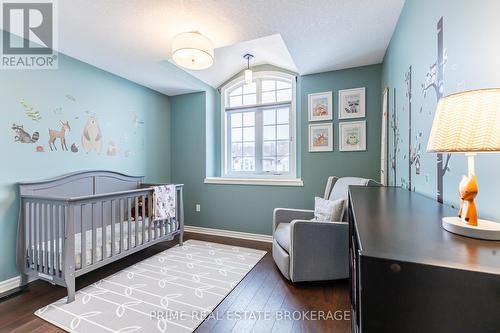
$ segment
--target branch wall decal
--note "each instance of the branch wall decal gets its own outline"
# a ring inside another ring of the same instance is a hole
[[[435,63],[430,66],[425,78],[425,82],[422,84],[422,88],[424,99],[427,95],[427,91],[431,89],[435,91],[437,100],[438,102],[443,95],[444,91],[444,70],[447,60],[447,55],[443,45],[443,17],[441,17],[437,24],[437,59]],[[444,177],[449,169],[449,165],[451,154],[447,154],[444,159],[443,154],[439,153],[436,155],[437,173],[437,182],[436,197],[438,202],[443,203],[444,199]]]

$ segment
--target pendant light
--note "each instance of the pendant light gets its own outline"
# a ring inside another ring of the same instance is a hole
[[[247,84],[251,84],[253,80],[253,74],[249,67],[249,63],[250,59],[254,57],[252,54],[246,54],[243,56],[247,61],[247,68],[244,72],[245,83]]]
[[[172,46],[172,57],[174,62],[178,65],[187,69],[194,70],[201,70],[211,67],[214,61],[214,50],[212,42],[209,39],[198,32],[186,32],[180,34],[175,37]]]

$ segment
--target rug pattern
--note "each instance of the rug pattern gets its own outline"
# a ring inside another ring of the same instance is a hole
[[[66,305],[66,297],[34,312],[37,316],[69,332],[115,332],[120,333],[143,332],[192,332],[232,290],[259,261],[267,252],[258,250],[194,240],[187,240],[182,247],[174,247],[153,256],[78,291],[74,302]]]

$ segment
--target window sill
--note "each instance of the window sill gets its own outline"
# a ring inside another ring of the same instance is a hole
[[[297,178],[291,179],[266,179],[234,178],[211,177],[206,177],[204,181],[205,184],[233,185],[246,185],[269,186],[283,186],[300,187],[304,186],[303,181]]]

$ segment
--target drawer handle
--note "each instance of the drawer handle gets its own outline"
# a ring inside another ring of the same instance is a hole
[[[390,269],[392,272],[399,273],[401,270],[401,266],[399,264],[395,263],[394,263],[390,265]]]

